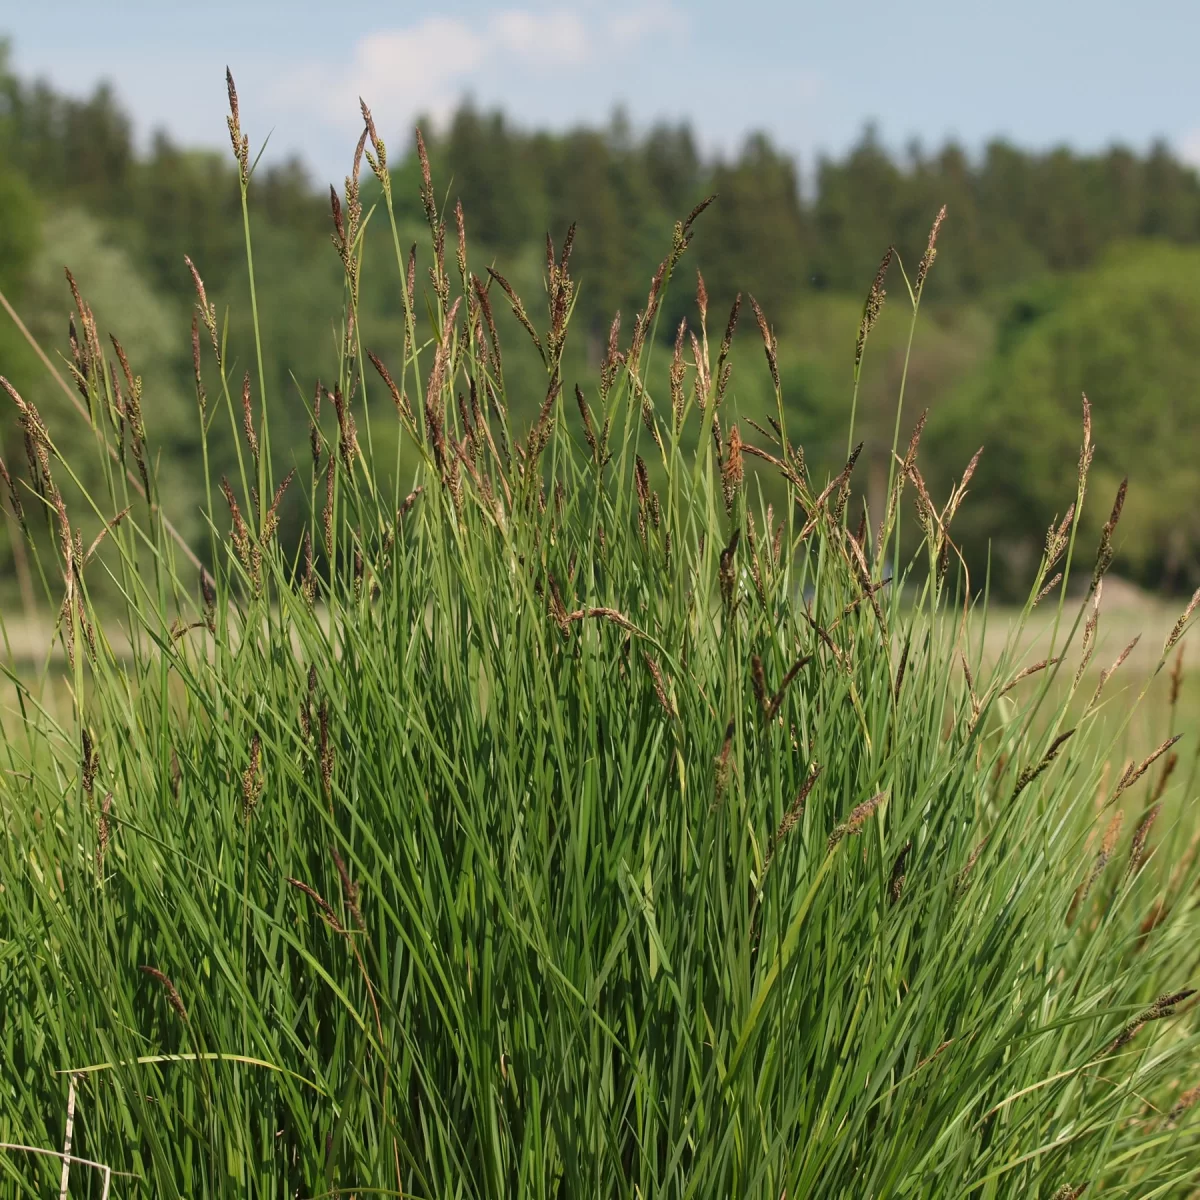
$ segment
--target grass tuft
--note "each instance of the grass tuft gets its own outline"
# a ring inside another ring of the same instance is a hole
[[[387,155],[367,106],[345,200],[330,199],[345,296],[326,376],[312,391],[309,482],[271,454],[271,397],[244,369],[260,346],[226,346],[196,265],[191,347],[203,441],[223,408],[238,457],[230,479],[206,480],[204,557],[166,522],[150,441],[155,412],[117,339],[110,359],[82,295],[71,361],[107,490],[70,501],[100,531],[87,554],[58,482],[79,480],[39,414],[6,379],[29,450],[29,481],[6,474],[67,655],[61,687],[9,673],[17,704],[0,747],[0,1146],[0,1173],[12,1194],[48,1195],[61,1146],[71,1090],[71,1156],[118,1178],[127,1196],[1028,1196],[1189,1196],[1200,1181],[1194,983],[1198,970],[1195,769],[1177,770],[1176,732],[1117,776],[1110,755],[1136,704],[1073,703],[1093,652],[1123,483],[1077,615],[1063,620],[1092,444],[1087,402],[1078,475],[1067,466],[1067,517],[1052,529],[1020,617],[998,654],[982,654],[986,594],[973,594],[950,530],[975,464],[939,508],[917,464],[923,415],[877,512],[851,512],[858,443],[833,479],[814,479],[789,435],[774,331],[754,300],[776,411],[737,414],[733,342],[740,297],[713,362],[703,279],[688,321],[664,332],[670,372],[649,372],[662,305],[708,200],[681,222],[626,340],[615,317],[595,382],[562,379],[573,302],[572,235],[547,244],[545,313],[527,305],[495,267],[472,271],[467,215],[455,204],[456,274],[445,267],[446,222],[419,134],[420,194],[429,230],[427,287],[417,296],[417,255],[393,239],[402,326],[362,328],[360,160],[365,153],[396,232]],[[547,371],[531,429],[512,427],[493,284]],[[253,308],[252,165],[231,76],[229,131],[239,169]],[[1024,661],[1026,623],[1040,597],[1061,586],[1050,649]],[[905,269],[889,249],[866,300],[852,365],[857,380],[888,272]],[[278,513],[293,480],[303,536],[285,545]],[[1115,801],[1148,789],[1127,850]],[[909,482],[921,540],[901,554],[901,503]],[[908,292],[914,325],[944,208]],[[1167,639],[1160,668],[1192,620],[1195,598]],[[786,504],[764,503],[767,477],[777,476]],[[1183,670],[1170,675],[1172,724]]]

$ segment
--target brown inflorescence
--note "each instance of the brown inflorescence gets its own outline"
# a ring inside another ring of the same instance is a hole
[[[855,349],[855,372],[860,369],[867,339],[877,320],[886,297],[886,292],[883,285],[895,251],[894,246],[889,246],[883,256],[864,305]]]
[[[885,799],[887,792],[881,791],[855,807],[845,821],[837,825],[831,833],[828,842],[828,850],[832,850],[846,837],[860,833],[866,822]]]

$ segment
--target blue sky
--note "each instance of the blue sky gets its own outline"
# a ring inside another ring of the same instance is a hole
[[[621,103],[638,127],[660,118],[689,120],[706,150],[733,152],[750,129],[764,129],[809,166],[817,152],[840,152],[874,119],[886,143],[899,149],[915,136],[931,147],[951,135],[973,150],[997,134],[1033,148],[1065,143],[1092,150],[1118,140],[1141,149],[1157,136],[1200,165],[1200,74],[1195,67],[1200,15],[1198,0],[1039,0],[1002,3],[858,0],[854,3],[649,0],[512,0],[506,4],[443,0],[436,4],[291,0],[122,0],[118,3],[8,1],[0,11],[0,33],[10,36],[16,70],[82,94],[107,77],[135,115],[140,135],[162,126],[183,143],[225,144],[223,66],[232,66],[242,98],[243,124],[255,142],[273,130],[269,157],[300,152],[321,179],[342,176],[359,129],[355,97],[364,94],[386,139],[397,145],[420,110],[443,117],[465,93],[484,106],[500,105],[523,125],[556,127],[604,120]]]

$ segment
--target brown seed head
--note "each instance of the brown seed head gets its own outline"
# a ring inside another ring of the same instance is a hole
[[[740,537],[740,527],[735,526],[729,541],[721,553],[719,559],[719,580],[721,593],[727,612],[731,609],[735,594],[736,575],[735,568],[735,557]]]
[[[215,582],[207,570],[202,568],[200,575],[200,583],[202,602],[207,622],[211,631],[213,627],[217,597]]]
[[[465,291],[467,286],[467,260],[466,239],[464,217],[461,201],[457,201],[455,211],[457,239],[456,260]]]
[[[235,84],[229,67],[227,65],[226,76],[230,119],[234,126],[240,130],[239,104]]]
[[[172,981],[159,969],[145,965],[141,965],[138,970],[154,979],[163,987],[166,992],[168,1000],[172,1007],[183,1020],[187,1022],[187,1014],[178,991]]]
[[[366,926],[361,912],[359,898],[360,888],[350,878],[347,867],[336,848],[331,846],[330,851],[340,878],[344,901],[349,909],[359,929],[365,932]]]
[[[234,155],[239,165],[240,180],[243,188],[247,185],[249,178],[249,156],[248,137],[241,132],[238,97],[231,72],[227,66],[226,76],[230,113],[227,120]]]
[[[356,424],[347,399],[342,393],[340,387],[336,386],[330,398],[334,406],[339,428],[339,452],[342,464],[348,475],[353,473],[353,465],[360,452],[357,437]]]
[[[513,314],[526,330],[539,354],[545,363],[546,357],[541,341],[528,316],[522,301],[506,278],[489,266],[488,274],[505,293],[509,300]]]
[[[998,695],[1004,695],[1022,681],[1046,668],[1055,664],[1060,660],[1057,656],[1047,659],[1043,659],[1019,671],[1000,691]]]
[[[1058,572],[1041,590],[1034,601],[1034,607],[1050,593],[1061,581],[1063,577],[1062,572]]]
[[[644,389],[639,381],[636,386],[641,392],[641,412],[643,423],[649,434],[656,448],[661,451],[662,447],[661,437],[658,430],[653,407],[649,395]],[[631,368],[631,377],[633,372]]]
[[[107,792],[102,801],[97,826],[96,871],[98,879],[102,874],[105,856],[111,840],[110,818],[113,799],[113,792]]]
[[[407,396],[401,393],[384,364],[374,353],[368,351],[367,356],[388,389],[399,416],[411,424],[415,419]]]
[[[922,411],[914,428],[903,464],[903,473],[906,474],[916,463],[919,445],[928,416],[928,407]]]
[[[799,673],[812,659],[812,655],[801,655],[793,664],[785,675],[779,688],[771,699],[766,709],[765,718],[768,722],[774,719],[781,709],[788,688]]]
[[[1046,770],[1051,765],[1064,744],[1074,735],[1076,729],[1072,728],[1060,734],[1056,737],[1043,757],[1037,764],[1026,767],[1018,778],[1014,791],[1012,799],[1016,798],[1024,788]]]
[[[894,701],[898,703],[907,665],[911,643],[911,629],[905,641],[897,670],[893,690]]]
[[[232,522],[231,539],[236,553],[244,568],[249,572],[251,565],[251,549],[249,532],[230,484],[226,477],[222,477],[220,486],[230,509]]]
[[[926,249],[923,254],[918,267],[914,290],[919,297],[929,270],[932,266],[937,254],[936,243],[939,232],[946,215],[946,206],[942,205],[935,219],[931,228]]]
[[[246,440],[256,466],[259,459],[259,444],[254,427],[251,400],[251,388],[250,375],[248,371],[244,374],[242,393],[243,423]]]
[[[327,553],[333,550],[333,527],[335,492],[335,480],[336,460],[331,449],[327,462],[326,473],[325,501],[322,515],[323,531]]]
[[[277,530],[279,522],[278,511],[283,497],[295,474],[295,468],[291,468],[277,487],[272,500],[263,521],[262,539],[265,544],[274,535]]]
[[[855,351],[855,372],[860,368],[867,339],[877,320],[886,297],[886,292],[883,285],[894,254],[894,246],[889,246],[882,259],[864,305]]]
[[[815,761],[811,766],[808,774],[795,799],[785,812],[776,830],[764,861],[762,877],[764,878],[781,844],[803,816],[806,802],[821,773],[822,767]]]
[[[906,864],[913,844],[909,840],[900,851],[893,865],[889,886],[889,896],[892,904],[898,903],[901,898],[906,878]]]
[[[353,583],[354,595],[356,602],[360,600],[362,595],[365,570],[365,564],[361,548],[356,546],[354,551],[353,562]]]
[[[193,310],[191,330],[194,379],[201,416],[203,418],[206,408],[206,394],[202,380],[201,369],[199,326],[197,314]]]
[[[94,749],[92,739],[86,725],[81,732],[81,783],[84,791],[90,801],[92,797],[95,777],[99,763],[99,759]]]
[[[1080,501],[1086,490],[1086,482],[1094,454],[1094,447],[1092,443],[1092,421],[1090,400],[1084,393],[1082,397],[1083,417],[1083,436],[1078,467],[1078,494]]]
[[[1161,799],[1172,776],[1178,764],[1179,759],[1177,753],[1171,752],[1166,757],[1158,780],[1155,785],[1151,798],[1152,805]]]
[[[635,487],[639,508],[645,508],[649,501],[650,492],[647,466],[640,455],[635,455]]]
[[[731,760],[732,742],[735,729],[735,720],[731,717],[727,724],[721,749],[715,760],[715,767],[714,780],[716,799],[719,804],[728,788],[731,772]]]
[[[209,335],[219,366],[221,361],[219,336],[217,330],[215,305],[209,303],[204,285],[197,269],[191,259],[185,255],[184,260],[192,276],[194,285],[197,295],[197,309],[200,317]]]
[[[14,515],[21,526],[25,528],[25,520],[23,508],[16,484],[6,467],[2,459],[0,459],[0,479],[8,490],[10,504]]]
[[[741,300],[741,293],[736,293],[720,348],[718,357],[717,374],[718,380],[731,350],[732,342],[737,326],[740,312]]]
[[[756,700],[761,710],[765,713],[769,700],[766,689],[765,673],[760,655],[754,655],[750,659],[752,684]]]
[[[750,295],[749,299],[763,340],[765,354],[776,392],[780,391],[780,379],[777,358],[777,341],[767,322],[764,314],[754,296]]]
[[[1141,778],[1155,761],[1173,747],[1181,738],[1183,734],[1177,734],[1167,739],[1161,744],[1136,767],[1131,763],[1122,774],[1111,802],[1115,803],[1118,798]]]
[[[346,931],[338,920],[332,908],[317,891],[309,885],[298,879],[288,876],[287,882],[310,898],[318,907],[326,923],[338,934],[345,935]]]
[[[702,328],[703,346],[694,331],[688,330],[688,338],[692,352],[694,371],[693,392],[697,406],[703,413],[708,401],[712,383],[708,362],[707,337],[706,333]]]
[[[1121,667],[1140,640],[1140,633],[1129,642],[1111,666],[1102,671],[1095,691],[1089,704],[1089,708],[1095,705],[1098,701],[1102,691],[1107,682],[1117,670]]]
[[[334,227],[333,242],[341,257],[345,258],[347,247],[347,239],[341,202],[334,187],[330,185],[329,190],[331,211]]]
[[[1068,545],[1070,528],[1073,521],[1077,505],[1072,504],[1061,521],[1057,525],[1052,523],[1047,531],[1045,544],[1046,570],[1050,569],[1057,562]]]
[[[1184,611],[1174,626],[1165,643],[1162,657],[1164,661],[1174,646],[1178,643],[1198,605],[1200,605],[1200,589],[1197,589]]]
[[[497,377],[501,374],[501,353],[500,342],[490,303],[489,289],[478,276],[472,274],[470,278],[479,308],[487,327],[490,346],[490,358],[492,370]]]
[[[329,734],[329,720],[327,699],[322,698],[318,710],[319,746],[319,760],[320,772],[323,790],[328,801],[331,795],[332,778],[334,761],[334,749]]]
[[[685,400],[683,384],[685,372],[683,353],[684,338],[686,330],[686,317],[679,324],[674,345],[672,361],[669,371],[669,382],[675,433],[677,438],[681,432],[684,418]]]
[[[252,815],[261,796],[264,784],[261,771],[261,740],[256,732],[251,739],[248,765],[242,776],[243,818],[248,821]]]
[[[346,179],[346,188],[348,200],[348,208],[351,214],[351,241],[354,241],[354,233],[358,227],[358,221],[361,216],[361,204],[359,199],[360,185],[361,165],[368,134],[368,130],[364,127],[357,143],[353,158],[351,175]]]
[[[314,473],[319,470],[322,443],[321,438],[320,421],[321,400],[323,389],[320,379],[316,381],[313,403],[310,420],[310,449]]]
[[[304,571],[301,582],[301,593],[310,610],[315,602],[316,590],[316,578],[314,566],[312,537],[310,530],[305,530],[303,542]]]
[[[432,230],[436,230],[438,222],[436,208],[432,186],[429,159],[421,131],[418,127],[415,132],[415,138],[421,176],[420,196],[423,208],[428,222]]]
[[[886,798],[887,792],[880,791],[854,808],[846,820],[835,827],[830,836],[827,848],[830,852],[847,836],[856,835],[861,831],[867,821]]]
[[[1113,536],[1121,515],[1126,496],[1128,481],[1126,476],[1119,485],[1110,516],[1103,529],[1091,584],[1092,591],[1096,589],[1111,563],[1114,555]]]
[[[707,197],[694,207],[686,218],[681,222],[676,222],[673,230],[672,251],[667,264],[668,271],[672,271],[690,244],[693,234],[692,226],[701,213],[709,207],[717,197],[713,194]]]
[[[1170,1109],[1167,1118],[1168,1126],[1174,1126],[1189,1108],[1195,1105],[1200,1099],[1200,1085],[1184,1091]]]
[[[376,176],[385,187],[390,187],[390,182],[387,175],[387,167],[386,146],[382,139],[378,136],[371,112],[364,100],[360,96],[360,108],[374,152],[373,156],[369,151],[367,155],[368,162]]]
[[[741,487],[744,476],[742,453],[742,442],[738,426],[735,422],[731,429],[726,445],[726,452],[722,469],[722,485],[727,512],[732,512],[737,493]]]
[[[1146,860],[1146,846],[1150,833],[1161,807],[1159,803],[1153,803],[1146,811],[1135,830],[1131,846],[1127,874],[1132,875],[1140,871]]]
[[[1184,648],[1181,644],[1178,650],[1170,678],[1169,705],[1172,711],[1176,708],[1180,694],[1183,677],[1183,666]]]
[[[1129,1022],[1118,1036],[1106,1048],[1103,1053],[1104,1058],[1111,1055],[1129,1043],[1146,1024],[1174,1015],[1176,1006],[1194,995],[1194,989],[1184,989],[1178,992],[1159,996],[1151,1006],[1141,1012],[1133,1021]]]
[[[1078,686],[1089,663],[1094,650],[1100,610],[1100,602],[1103,586],[1102,577],[1097,583],[1096,589],[1092,594],[1092,606],[1085,623],[1081,645],[1081,657],[1074,681],[1074,686]]]
[[[585,437],[591,451],[594,462],[600,463],[601,453],[597,440],[590,410],[581,388],[576,383],[575,392],[577,404],[584,426]]]
[[[616,380],[617,373],[622,361],[618,346],[621,318],[618,310],[611,323],[608,338],[605,355],[601,365],[600,374],[600,394],[602,403],[606,400],[608,394]]]
[[[406,301],[406,311],[411,319],[413,315],[415,302],[416,246],[414,242],[410,248],[407,261],[405,289]],[[406,342],[409,337],[409,332],[406,328]],[[409,348],[411,348],[411,342],[408,342]]]
[[[677,715],[674,705],[671,701],[665,679],[656,661],[647,653],[643,652],[644,658],[651,673],[656,696],[662,708],[669,718],[675,719]]]

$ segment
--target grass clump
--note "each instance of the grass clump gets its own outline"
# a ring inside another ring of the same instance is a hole
[[[570,234],[547,249],[544,323],[497,272],[471,274],[461,209],[449,231],[426,168],[421,191],[433,252],[419,294],[415,254],[394,242],[405,315],[403,345],[378,348],[356,318],[363,224],[393,217],[386,154],[367,111],[347,190],[331,202],[347,295],[332,383],[312,393],[312,463],[276,478],[265,398],[226,344],[196,263],[195,381],[204,431],[227,418],[239,439],[239,478],[205,482],[209,542],[197,577],[166,524],[146,431],[154,411],[120,349],[112,361],[80,296],[72,372],[93,429],[109,494],[77,501],[104,533],[89,552],[64,495],[75,476],[39,415],[10,384],[30,449],[31,483],[13,486],[38,559],[59,611],[70,702],[57,712],[24,680],[0,778],[0,1141],[0,1167],[11,1195],[45,1195],[63,1165],[31,1151],[63,1146],[70,1099],[72,1153],[71,1189],[132,1195],[677,1196],[1186,1196],[1200,1177],[1197,1098],[1195,844],[1181,815],[1172,743],[1143,763],[1109,765],[1102,692],[1079,704],[1073,665],[1091,652],[1119,507],[1106,527],[1090,597],[1041,664],[979,663],[969,590],[949,531],[971,473],[941,507],[930,497],[918,465],[919,428],[895,464],[885,512],[861,519],[852,506],[852,466],[818,486],[787,431],[772,329],[756,304],[777,410],[739,420],[730,379],[734,312],[712,353],[705,288],[676,340],[666,396],[646,385],[659,308],[704,206],[686,219],[627,332],[615,321],[596,383],[566,399],[560,365],[574,297]],[[546,367],[544,403],[528,431],[509,424],[498,316],[510,308]],[[1092,450],[1087,419],[1073,506],[1051,533],[1027,602],[1064,606]],[[278,512],[292,492],[308,501],[302,545],[281,545]],[[231,84],[231,132],[245,201],[254,175]],[[357,178],[364,157],[382,184],[383,208],[364,215]],[[789,502],[776,513],[760,500],[757,471],[782,476]],[[884,295],[881,269],[859,330],[859,364]],[[91,586],[97,575],[121,598],[117,613],[98,614]],[[914,499],[921,540],[902,549],[899,513]],[[914,323],[934,247],[908,286]]]

